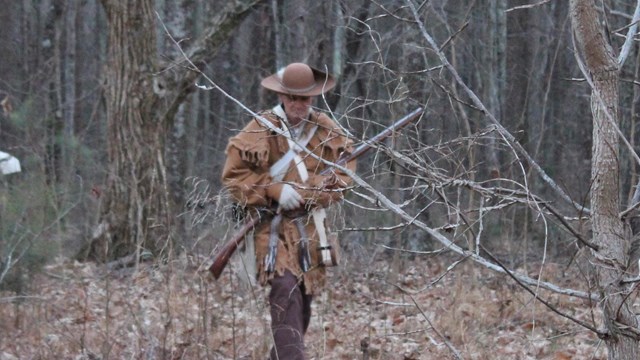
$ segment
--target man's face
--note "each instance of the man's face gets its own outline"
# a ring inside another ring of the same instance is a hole
[[[311,105],[313,98],[308,96],[300,96],[283,94],[279,94],[279,98],[284,105],[285,111],[290,125],[295,126],[305,119],[306,119],[310,111]]]

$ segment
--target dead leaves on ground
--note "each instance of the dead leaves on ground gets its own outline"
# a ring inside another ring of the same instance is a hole
[[[268,313],[265,302],[265,289],[245,288],[226,272],[218,283],[199,275],[190,260],[180,259],[170,264],[149,264],[136,270],[128,269],[111,272],[90,263],[65,262],[47,267],[46,272],[32,282],[30,294],[18,301],[0,303],[0,359],[26,358],[93,359],[121,358],[154,359],[263,359],[270,348]],[[361,359],[364,351],[371,359],[453,359],[446,341],[467,359],[548,359],[559,360],[589,358],[604,359],[606,355],[604,348],[593,335],[547,311],[505,277],[465,265],[436,282],[447,263],[435,264],[432,258],[429,265],[422,268],[418,259],[398,277],[396,284],[389,284],[384,271],[367,272],[354,268],[335,272],[331,277],[335,285],[315,299],[312,323],[306,338],[308,351],[312,359]],[[581,319],[589,322],[591,311],[583,301],[545,293],[546,297]],[[6,299],[16,294],[0,294],[0,299]],[[376,269],[385,269],[384,264],[377,264]]]

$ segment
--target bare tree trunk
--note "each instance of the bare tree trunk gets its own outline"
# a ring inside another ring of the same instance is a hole
[[[487,63],[490,68],[488,74],[488,105],[489,109],[499,121],[502,121],[502,111],[503,97],[505,93],[506,61],[506,7],[505,0],[490,0],[487,11],[489,12],[488,35],[488,53],[489,61]],[[500,176],[498,153],[495,135],[489,138],[490,143],[488,156],[489,170],[489,175],[494,178]]]
[[[272,0],[274,30],[275,37],[276,65],[278,69],[292,62],[303,62],[312,61],[315,59],[307,59],[309,53],[306,34],[306,26],[305,22],[308,17],[309,4],[306,0],[284,1]]]
[[[78,4],[77,0],[71,0],[66,2],[65,15],[65,37],[64,70],[64,135],[65,141],[67,148],[73,141],[75,124],[76,82],[76,17],[78,10]]]
[[[53,0],[46,12],[45,35],[43,42],[43,58],[46,62],[48,70],[44,72],[49,76],[47,82],[49,93],[47,108],[45,112],[48,116],[46,119],[46,147],[44,160],[46,179],[48,185],[56,185],[60,180],[62,165],[62,154],[60,138],[63,132],[63,106],[61,76],[61,64],[60,41],[62,34],[63,5],[60,0]]]
[[[638,337],[627,329],[638,329],[638,322],[628,303],[628,290],[620,281],[626,270],[630,237],[618,215],[620,210],[619,157],[619,139],[616,129],[618,122],[618,89],[619,67],[610,45],[601,28],[593,0],[571,0],[571,15],[578,56],[585,63],[586,73],[592,80],[591,106],[593,115],[592,174],[591,208],[594,241],[600,249],[592,251],[592,262],[595,267],[597,285],[603,299],[601,305],[604,315],[604,323],[609,335],[605,339],[609,352],[609,359],[638,359],[640,355]]]
[[[128,1],[115,1],[104,0],[103,4],[109,24],[108,57],[104,75],[106,80],[105,93],[107,117],[108,157],[109,161],[107,187],[101,210],[101,221],[89,254],[93,258],[104,260],[123,256],[146,249],[153,253],[166,249],[169,244],[171,224],[168,209],[163,149],[167,131],[165,124],[154,117],[160,99],[154,88],[154,73],[158,71],[156,48],[155,16],[152,0]]]
[[[332,3],[335,25],[333,36],[332,63],[332,74],[338,79],[340,79],[343,71],[344,61],[345,63],[344,54],[346,50],[345,45],[346,39],[344,13],[340,2]]]
[[[193,85],[199,73],[188,68],[172,67],[176,72],[167,71],[160,65],[156,32],[156,15],[152,0],[102,0],[109,26],[107,65],[104,73],[107,120],[108,178],[101,205],[99,222],[89,246],[77,255],[81,258],[87,257],[103,261],[133,254],[139,255],[145,250],[156,256],[170,254],[173,247],[174,215],[170,203],[165,157],[165,144],[169,130],[174,124],[176,115],[187,97],[194,89]],[[217,13],[202,37],[195,40],[185,52],[193,64],[198,65],[213,55],[240,21],[259,0],[234,0],[226,3],[226,7]]]
[[[168,178],[172,212],[178,213],[185,202],[184,177],[187,173],[188,159],[191,153],[187,150],[187,136],[188,118],[192,104],[191,100],[194,96],[190,96],[179,106],[168,134],[166,153]],[[197,6],[193,1],[185,0],[168,2],[165,4],[162,19],[171,37],[162,31],[158,34],[162,41],[158,41],[162,50],[163,58],[180,59],[180,53],[174,41],[182,43],[189,41],[189,37],[199,36],[194,27],[192,19],[196,13],[193,9]],[[177,217],[175,222],[176,232],[181,235],[185,233],[186,229],[183,217]]]
[[[283,10],[285,18],[285,23],[290,24],[291,28],[288,32],[288,50],[287,63],[297,61],[313,63],[317,59],[308,59],[309,50],[308,49],[306,21],[310,18],[308,11],[310,4],[308,0],[298,0],[294,1],[286,1],[287,5]]]

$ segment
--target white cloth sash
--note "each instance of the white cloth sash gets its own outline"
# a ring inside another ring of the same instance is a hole
[[[282,181],[289,167],[290,162],[293,160],[297,168],[302,181],[305,182],[308,178],[308,173],[305,165],[299,155],[307,145],[317,130],[317,124],[314,124],[312,128],[308,130],[303,138],[294,140],[290,132],[285,128],[278,132],[286,138],[290,149],[284,154],[282,158],[272,165],[270,169],[270,174],[274,181]],[[273,108],[273,111],[286,122],[287,118],[282,107],[279,105]],[[286,124],[282,124],[283,128]]]
[[[278,132],[286,138],[289,146],[289,149],[285,155],[270,167],[270,174],[274,181],[282,181],[289,167],[290,162],[293,160],[295,164],[302,182],[307,182],[309,175],[304,162],[299,155],[307,145],[317,130],[317,124],[314,124],[312,128],[308,130],[302,138],[296,141],[292,138],[292,134],[285,128]],[[319,239],[323,264],[332,264],[331,254],[325,227],[326,212],[324,208],[316,208],[311,212]],[[286,122],[288,119],[282,107],[279,105],[273,108],[274,113]],[[285,127],[284,122],[281,126]]]

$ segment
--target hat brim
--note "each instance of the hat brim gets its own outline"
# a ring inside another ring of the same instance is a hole
[[[265,78],[261,82],[261,86],[269,90],[279,93],[300,96],[316,96],[324,93],[334,88],[336,84],[335,79],[331,75],[311,67],[314,77],[315,84],[312,88],[301,91],[293,91],[283,86],[277,72]]]

